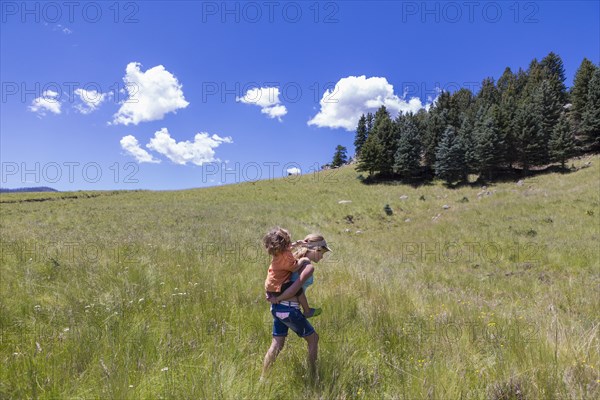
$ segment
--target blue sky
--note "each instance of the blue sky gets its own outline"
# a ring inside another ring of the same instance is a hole
[[[214,1],[46,2],[2,1],[0,73],[2,82],[0,155],[2,164],[1,187],[50,186],[60,190],[149,189],[166,191],[283,176],[289,171],[307,173],[331,161],[335,147],[341,143],[352,154],[357,116],[385,104],[394,113],[428,107],[439,89],[453,90],[464,85],[476,91],[484,76],[500,77],[505,67],[526,69],[530,61],[554,51],[563,58],[568,86],[584,56],[597,64],[600,59],[600,7],[597,1],[572,2],[544,1],[525,2],[317,1],[228,2]]]

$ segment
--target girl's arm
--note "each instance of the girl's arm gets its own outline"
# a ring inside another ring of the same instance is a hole
[[[276,297],[269,298],[269,301],[274,304],[275,304],[293,297],[295,297],[295,295],[302,286],[306,281],[312,275],[314,271],[314,267],[310,264],[305,265],[301,273],[299,278],[288,288],[280,295]]]

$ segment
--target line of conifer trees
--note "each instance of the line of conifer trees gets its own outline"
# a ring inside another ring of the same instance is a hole
[[[432,174],[450,184],[466,182],[469,174],[477,174],[484,180],[492,180],[500,174],[519,168],[526,174],[530,168],[561,162],[563,169],[566,161],[572,155],[600,151],[600,69],[585,57],[576,73],[573,87],[567,92],[562,59],[552,52],[539,62],[534,58],[527,70],[514,73],[507,67],[499,79],[485,78],[477,94],[463,87],[453,93],[442,92],[428,111],[422,110],[415,114],[402,112],[393,120],[384,105],[374,114],[363,114],[359,119],[354,143],[358,162],[357,169],[382,178],[419,179]]]

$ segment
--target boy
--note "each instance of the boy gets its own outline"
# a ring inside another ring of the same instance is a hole
[[[294,282],[290,280],[292,273],[301,270],[310,260],[303,258],[297,260],[292,253],[291,248],[304,243],[304,241],[299,241],[292,244],[289,232],[282,228],[278,227],[271,230],[263,239],[263,243],[266,249],[272,258],[267,277],[265,281],[265,289],[267,293],[267,298],[277,296],[287,289]],[[302,288],[297,293],[298,300],[303,309],[303,314],[308,318],[320,314],[320,309],[314,309],[310,308],[305,294]]]

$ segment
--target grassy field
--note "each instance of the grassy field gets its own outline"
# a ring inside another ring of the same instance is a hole
[[[514,182],[449,190],[439,183],[418,187],[387,184],[363,185],[352,167],[297,177],[194,190],[167,192],[86,192],[1,195],[0,398],[78,399],[82,398],[367,399],[596,399],[600,397],[600,156],[572,160],[577,172],[541,175]],[[271,319],[262,289],[269,260],[259,244],[263,235],[276,224],[288,228],[296,240],[312,232],[323,233],[333,250],[316,268],[315,283],[308,292],[309,301],[325,310],[313,322],[320,336],[319,382],[306,381],[305,341],[291,335],[267,383],[258,384],[263,357],[270,343]],[[388,203],[394,215],[383,212]]]

